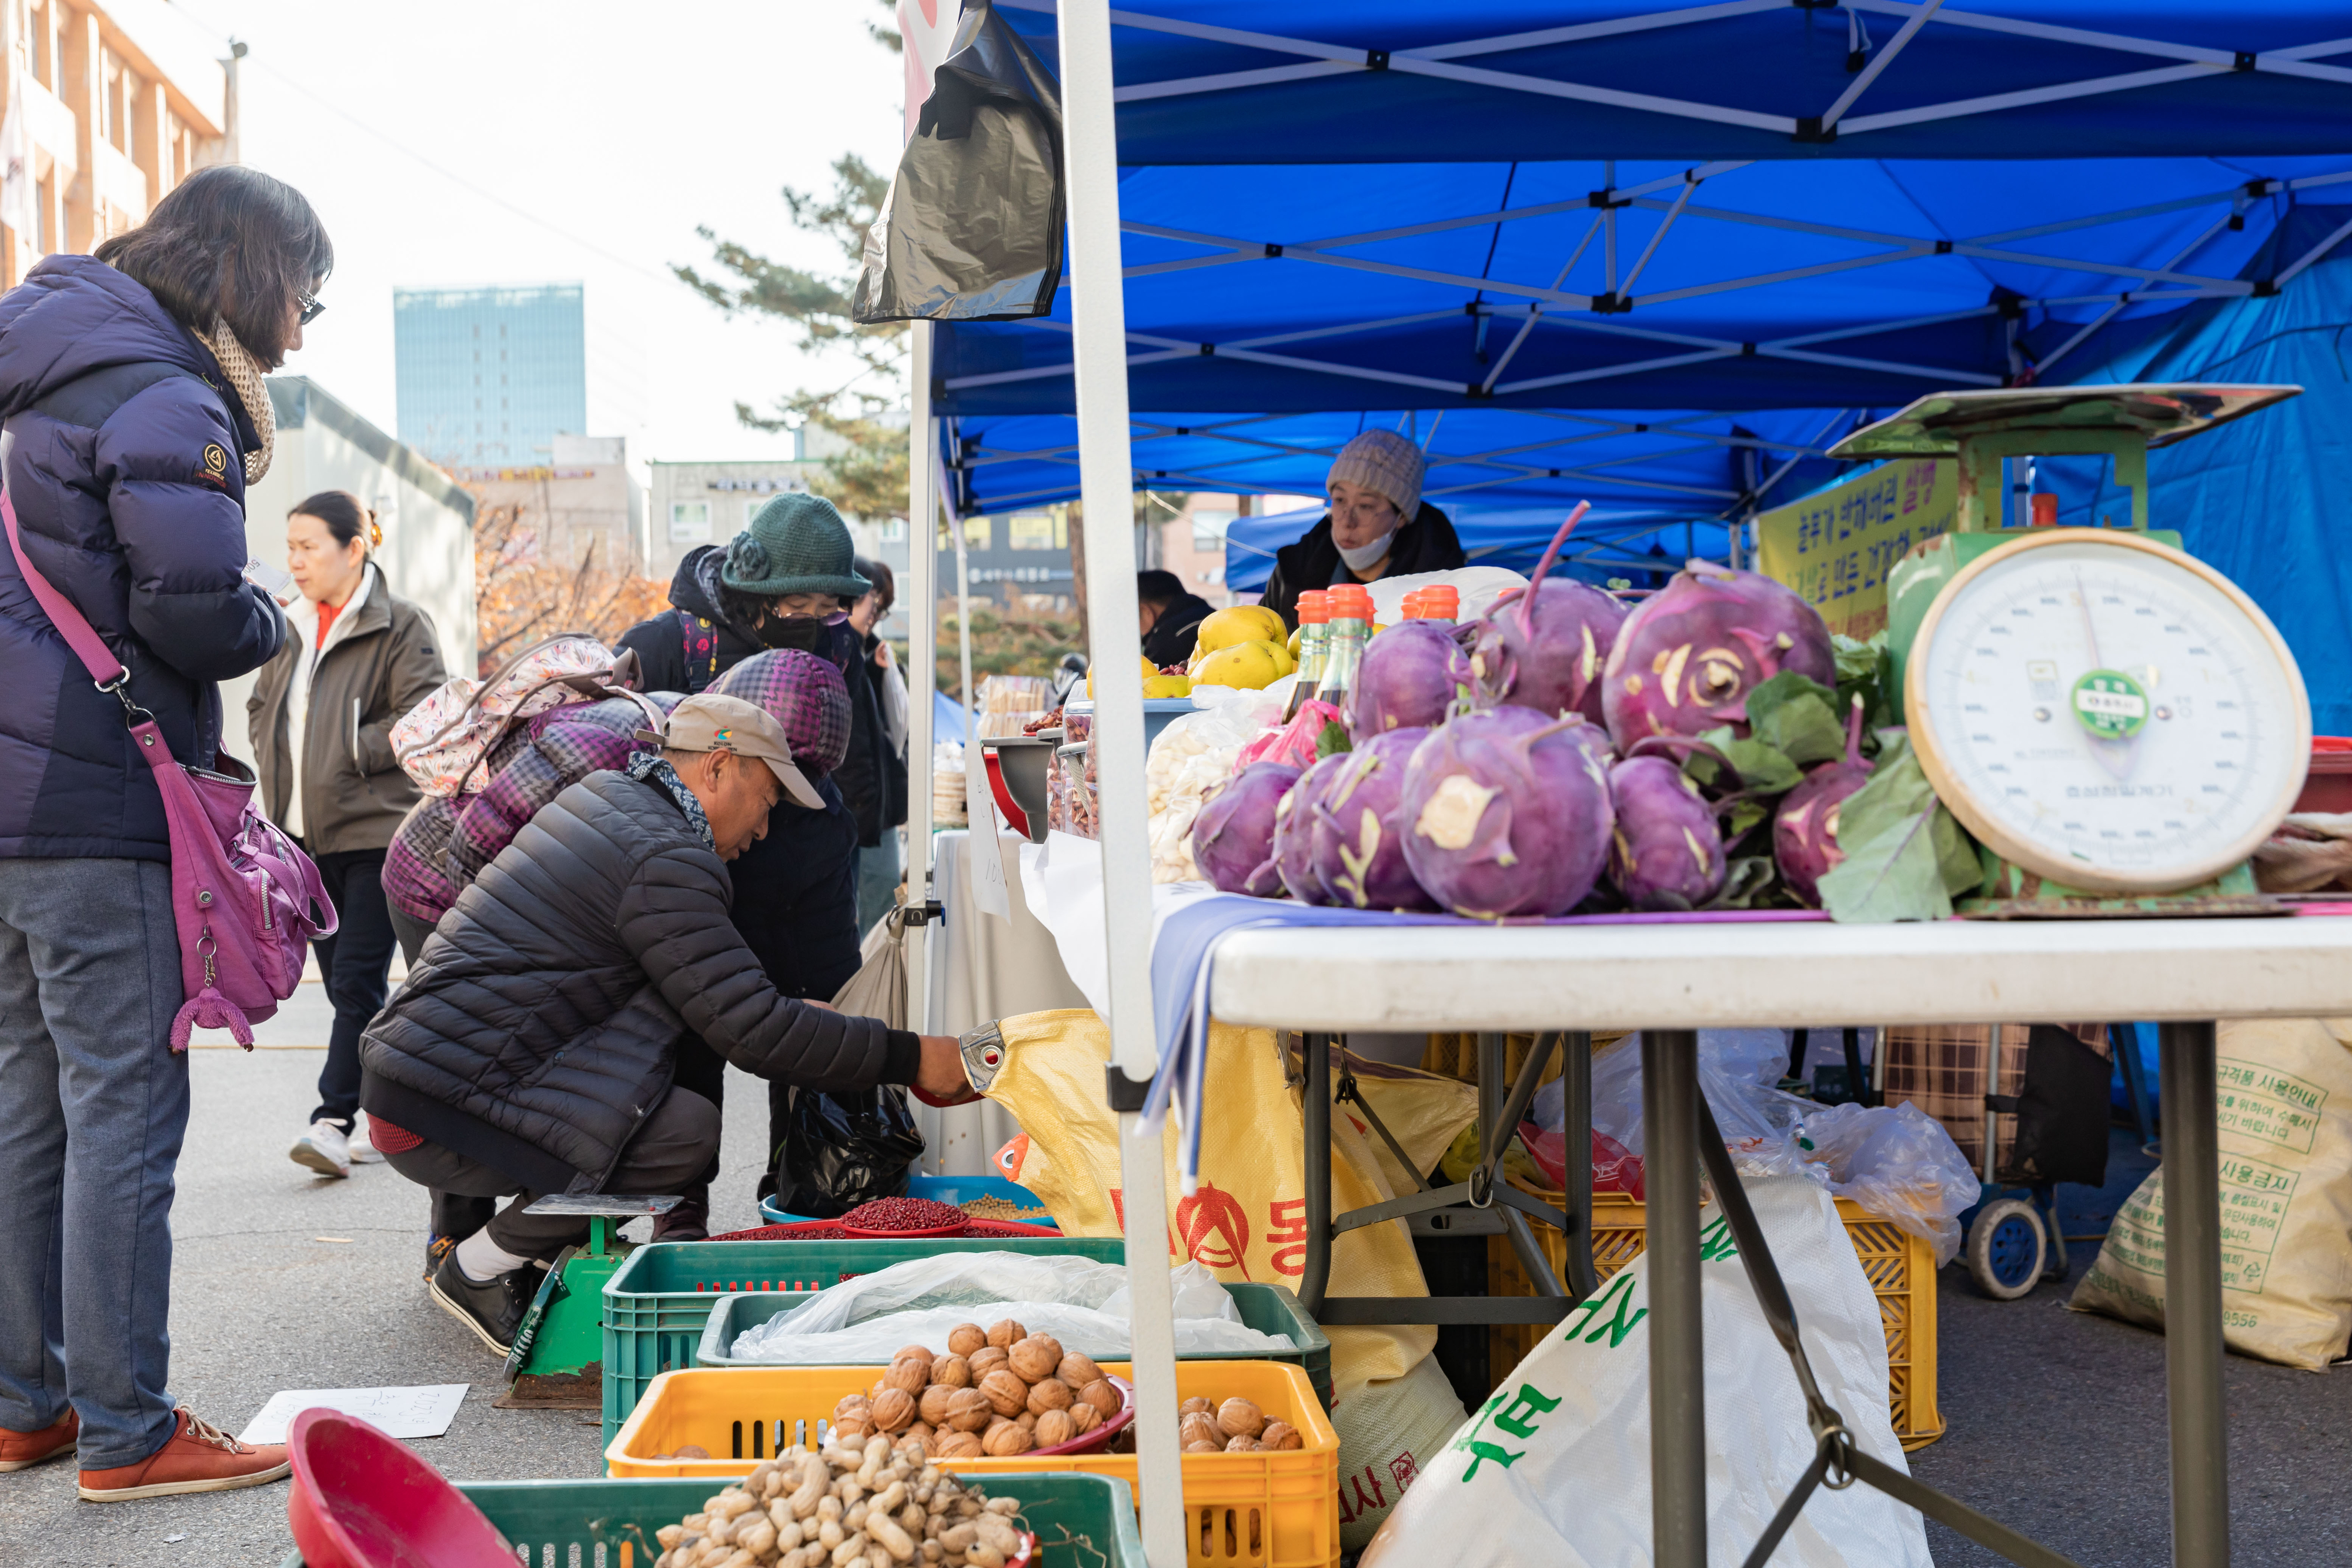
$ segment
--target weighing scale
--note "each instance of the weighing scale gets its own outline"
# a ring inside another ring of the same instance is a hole
[[[2307,695],[2292,654],[2265,614],[2234,584],[2180,549],[2178,533],[2147,528],[2147,454],[2298,393],[2294,386],[2135,384],[1934,394],[1833,446],[1832,458],[1952,458],[1959,464],[1955,531],[1924,540],[1888,573],[1889,644],[1913,747],[1937,797],[1978,840],[1986,875],[1979,894],[1958,902],[1961,914],[1991,918],[2284,913],[2255,889],[2248,857],[2294,806],[2310,761],[2311,723]],[[2002,461],[2021,455],[2106,455],[2131,497],[2130,528],[2005,529],[1995,527]]]
[[[524,1211],[528,1214],[586,1217],[591,1231],[585,1246],[567,1248],[549,1269],[532,1301],[520,1321],[504,1369],[509,1385],[492,1403],[501,1408],[601,1408],[604,1347],[603,1289],[635,1246],[618,1237],[619,1227],[634,1218],[664,1215],[681,1201],[678,1197],[589,1194],[544,1196]]]

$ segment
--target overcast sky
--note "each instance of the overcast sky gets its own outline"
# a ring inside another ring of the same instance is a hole
[[[783,441],[740,426],[732,404],[840,381],[849,371],[801,355],[782,327],[725,316],[667,276],[666,263],[706,260],[697,225],[807,267],[836,267],[838,254],[790,228],[779,188],[826,189],[833,158],[853,149],[887,172],[899,148],[902,88],[898,58],[870,39],[865,23],[886,15],[868,0],[698,0],[678,6],[586,0],[411,0],[368,5],[296,0],[175,0],[175,8],[208,33],[249,44],[242,78],[243,161],[297,185],[320,212],[336,246],[338,266],[321,298],[330,306],[285,370],[312,378],[389,432],[396,429],[392,293],[395,287],[584,283],[590,434],[626,434],[632,460],[707,460],[778,455]]]

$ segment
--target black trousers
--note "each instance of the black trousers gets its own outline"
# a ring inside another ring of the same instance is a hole
[[[481,1229],[496,1211],[496,1197],[477,1197],[436,1189],[432,1192],[428,1236],[461,1240]],[[390,918],[405,963],[413,969],[426,940],[435,929],[395,907],[390,909]]]
[[[674,1082],[710,1101],[715,1105],[723,1105],[726,1062],[698,1036],[690,1033],[681,1038],[675,1061]],[[791,1086],[772,1079],[765,1084],[770,1106],[769,1130],[765,1169],[758,1184],[757,1196],[762,1199],[773,1196],[777,1188],[777,1167],[788,1122],[791,1101]],[[719,1151],[715,1146],[709,1163],[697,1183],[705,1191],[719,1179],[720,1166]]]
[[[310,1120],[332,1122],[348,1134],[354,1128],[361,1084],[360,1037],[387,999],[389,963],[396,942],[391,913],[380,883],[386,851],[377,849],[332,852],[313,856],[338,920],[336,934],[312,943],[323,982],[335,1013],[319,1086],[321,1100]]]
[[[435,1190],[484,1202],[513,1195],[511,1200],[488,1221],[489,1235],[501,1249],[519,1256],[551,1260],[566,1247],[584,1241],[590,1230],[586,1218],[563,1216],[532,1216],[523,1212],[542,1195],[522,1188],[502,1171],[427,1141],[402,1153],[385,1155],[387,1162],[401,1175]],[[702,1170],[719,1141],[719,1110],[697,1093],[675,1086],[625,1148],[604,1189],[615,1194],[660,1196],[680,1193]]]

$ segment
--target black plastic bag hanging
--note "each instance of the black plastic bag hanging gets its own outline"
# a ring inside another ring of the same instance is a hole
[[[1040,58],[984,0],[967,0],[949,56],[940,67],[879,214],[868,232],[851,314],[861,324],[906,319],[981,320],[1028,319],[1051,313],[1061,276],[1066,210],[1058,84]]]
[[[794,1096],[779,1159],[777,1204],[787,1212],[814,1218],[832,1218],[868,1201],[906,1195],[910,1166],[925,1150],[923,1135],[916,1129],[904,1092],[886,1085],[869,1092],[834,1093],[803,1091]]]

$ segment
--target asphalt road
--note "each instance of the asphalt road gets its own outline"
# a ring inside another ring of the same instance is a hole
[[[201,1050],[194,1059],[194,1110],[175,1213],[173,1393],[185,1405],[234,1433],[278,1389],[471,1383],[449,1434],[415,1447],[449,1476],[465,1479],[589,1476],[600,1473],[600,1427],[593,1413],[493,1410],[499,1362],[425,1299],[420,1276],[423,1196],[382,1165],[361,1166],[347,1182],[313,1178],[285,1157],[312,1103],[328,1013],[311,985],[277,1019],[260,1030],[264,1051]],[[2091,1568],[2145,1568],[2169,1561],[2161,1335],[2062,1308],[2071,1285],[2047,1284],[2018,1303],[1986,1301],[1956,1266],[1939,1277],[1939,1387],[1949,1435],[1912,1458],[1921,1479],[2024,1531]],[[2227,1364],[2235,1561],[2269,1568],[2342,1563],[2352,1531],[2352,1377],[2294,1372],[2232,1356]],[[69,1460],[0,1477],[0,1562],[121,1568],[163,1564],[271,1568],[289,1551],[284,1486],[100,1507],[77,1501]],[[726,1155],[714,1228],[758,1223],[751,1196],[764,1131],[764,1099],[756,1082],[730,1072]],[[2068,1187],[2070,1232],[2097,1231],[2148,1166],[2120,1134],[2106,1193]],[[1974,1568],[2000,1560],[1933,1524],[1928,1530],[1940,1568]],[[2076,1274],[2095,1256],[2095,1242],[2073,1247]]]

